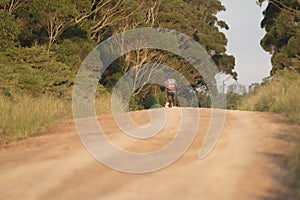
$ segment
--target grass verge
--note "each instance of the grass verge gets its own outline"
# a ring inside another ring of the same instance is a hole
[[[294,73],[284,71],[274,76],[272,80],[264,83],[258,87],[251,93],[246,96],[238,107],[238,109],[242,110],[263,111],[279,113],[285,115],[287,122],[300,125],[300,76],[298,73]],[[292,194],[290,194],[292,199],[300,199],[300,128],[297,129],[293,137],[296,145],[293,149],[288,158],[288,169],[289,171],[286,180],[290,185],[292,189]]]
[[[71,106],[67,102],[50,96],[44,95],[35,98],[30,95],[22,94],[16,94],[12,97],[0,96],[0,107],[1,111],[0,116],[0,144],[6,143],[20,139],[26,138],[42,128],[48,126],[55,121],[58,120],[70,117]]]
[[[17,140],[26,138],[32,135],[42,129],[51,125],[56,121],[64,119],[68,119],[72,118],[72,103],[70,100],[66,100],[57,98],[47,95],[43,95],[36,97],[32,97],[32,95],[24,94],[15,94],[10,97],[4,95],[0,95],[0,144],[10,143]],[[107,93],[103,93],[102,95],[98,95],[95,101],[97,114],[106,114],[110,112],[110,95]]]
[[[282,72],[282,73],[265,83],[258,87],[251,93],[246,96],[238,107],[239,110],[243,110],[262,111],[280,113],[285,114],[287,121],[298,124],[300,124],[300,79],[300,75],[296,73]]]

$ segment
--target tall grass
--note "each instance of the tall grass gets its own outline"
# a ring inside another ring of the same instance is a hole
[[[72,102],[69,100],[60,99],[47,95],[42,95],[38,97],[32,97],[32,95],[24,94],[14,94],[11,98],[4,95],[0,95],[0,144],[8,143],[17,140],[29,137],[30,136],[45,127],[52,125],[56,121],[64,119],[72,118]],[[96,103],[96,110],[97,114],[105,114],[110,112],[110,95],[107,93],[103,93],[100,95],[98,95],[95,101]]]
[[[98,115],[111,113],[111,94],[109,92],[103,91],[98,91],[96,95],[95,104],[95,108],[97,116]]]
[[[11,97],[7,97],[0,94],[0,111],[1,109],[0,118],[0,143],[6,143],[15,140],[28,137],[29,136],[43,127],[48,126],[56,120],[70,117],[71,105],[62,100],[50,96],[44,95],[35,98],[30,95],[24,95],[16,94]]]
[[[263,111],[279,113],[283,113],[288,121],[294,123],[300,123],[300,75],[296,73],[286,72],[282,72],[267,82],[256,88],[254,92],[247,95],[238,107],[238,109],[243,110]]]

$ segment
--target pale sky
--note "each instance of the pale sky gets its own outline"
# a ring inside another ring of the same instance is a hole
[[[264,77],[269,76],[271,68],[270,54],[264,51],[260,45],[260,41],[263,37],[265,33],[263,29],[260,28],[260,22],[262,21],[263,17],[262,13],[264,9],[256,5],[256,0],[221,0],[222,4],[227,8],[226,12],[222,12],[218,14],[218,18],[226,21],[230,28],[228,31],[224,30],[222,31],[225,33],[228,40],[227,53],[235,56],[236,60],[236,64],[235,68],[238,75],[238,82],[244,85],[248,85],[256,82],[260,83]],[[267,6],[265,3],[263,7]]]

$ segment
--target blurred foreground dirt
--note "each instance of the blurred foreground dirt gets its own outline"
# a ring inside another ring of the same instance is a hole
[[[177,161],[172,165],[156,172],[144,174],[129,174],[116,171],[105,166],[93,158],[82,145],[76,131],[72,120],[58,122],[55,126],[44,131],[31,138],[0,147],[0,199],[4,200],[23,199],[65,199],[76,200],[87,199],[91,200],[96,199],[121,199],[140,200],[147,199],[151,200],[180,199],[224,200],[241,199],[271,199],[286,191],[286,186],[280,182],[285,172],[286,159],[285,155],[291,146],[289,136],[295,127],[287,125],[281,122],[281,116],[265,113],[234,111],[227,111],[226,120],[222,134],[216,146],[209,156],[202,160],[198,160],[198,153],[211,119],[211,109],[195,109],[194,112],[199,112],[200,118],[198,134],[188,151]],[[111,115],[99,116],[99,121],[108,137],[117,145],[129,151],[143,153],[160,149],[169,142],[175,135],[180,123],[180,108],[167,109],[168,117],[167,122],[161,132],[156,136],[148,140],[136,140],[125,135],[118,129]],[[132,117],[137,124],[143,125],[149,123],[149,116],[147,111],[131,112]]]

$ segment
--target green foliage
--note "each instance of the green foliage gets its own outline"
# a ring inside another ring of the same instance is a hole
[[[233,72],[235,64],[235,57],[226,54],[226,50],[227,40],[225,36],[219,29],[218,24],[222,27],[228,28],[228,25],[224,22],[218,20],[215,15],[218,12],[225,9],[218,0],[206,1],[167,0],[161,1],[136,1],[140,7],[135,14],[137,17],[126,22],[129,28],[134,27],[152,26],[163,27],[176,30],[192,37],[196,41],[200,43],[208,52],[212,56],[220,71],[230,74],[235,78],[237,78],[237,73]],[[143,63],[161,63],[173,67],[185,76],[189,82],[193,82],[203,76],[189,64],[179,57],[168,52],[160,51],[147,51],[147,60]],[[136,58],[140,58],[143,52],[139,54],[134,52],[131,57],[118,60],[118,65],[120,70],[111,70],[105,74],[105,80],[101,82],[106,86],[113,85],[113,73],[121,74],[121,75],[137,65],[143,64]],[[151,9],[154,14],[152,21],[151,20]],[[162,56],[163,60],[159,60]],[[149,88],[150,91],[153,88]],[[148,19],[149,16],[150,22]]]
[[[148,94],[143,103],[143,107],[146,109],[150,109],[151,108],[159,106],[157,105],[160,104],[159,99],[152,94]]]
[[[232,71],[235,65],[235,58],[233,56],[225,55],[215,55],[214,57],[213,55],[213,60],[214,60],[216,64],[222,72],[226,72],[224,73],[229,74],[235,79],[237,79],[237,73]]]
[[[22,91],[31,93],[36,95],[44,93],[49,93],[56,96],[70,95],[70,87],[73,83],[75,75],[70,67],[62,63],[55,60],[55,55],[52,53],[48,53],[44,48],[31,47],[33,48],[19,48],[9,49],[6,51],[0,53],[0,89],[4,89]]]
[[[31,3],[30,10],[34,18],[45,31],[46,29],[49,38],[48,45],[48,50],[49,52],[53,44],[58,38],[61,34],[66,28],[66,26],[70,24],[73,20],[79,13],[76,8],[74,4],[69,0],[35,0]]]
[[[34,129],[27,127],[21,128],[13,125],[18,133],[11,131],[13,128],[5,130],[4,137],[17,134],[16,139],[27,135],[55,119],[57,113],[61,118],[66,115],[62,112],[54,110],[62,108],[64,104],[56,104],[58,96],[62,100],[70,99],[75,75],[87,54],[100,42],[106,39],[115,33],[135,28],[152,26],[169,28],[186,34],[192,37],[204,47],[210,54],[215,56],[219,69],[229,74],[233,74],[234,62],[234,57],[226,55],[226,48],[227,40],[224,34],[219,31],[219,27],[229,29],[225,21],[219,21],[215,15],[220,11],[225,9],[219,0],[160,0],[156,1],[136,0],[105,0],[101,1],[85,0],[31,0],[27,1],[17,0],[0,0],[0,89],[6,97],[11,99],[2,99],[6,107],[20,104],[17,95],[28,94],[28,99],[23,99],[43,110],[36,104],[53,104],[54,116],[45,119],[36,114],[34,108],[28,106],[29,109],[33,109],[33,117],[32,121],[36,120],[35,125],[28,116],[31,112],[24,109],[22,119],[28,118]],[[201,76],[195,69],[185,63],[183,59],[164,51],[151,50],[140,54],[133,52],[134,56],[127,60],[120,58],[106,70],[100,82],[109,90],[113,88],[120,77],[139,62],[138,58],[147,55],[146,62],[157,62],[171,66],[183,73],[189,81],[194,82],[195,77]],[[130,110],[149,108],[156,104],[164,105],[166,100],[162,91],[151,85],[130,99]],[[97,91],[103,99],[96,102],[102,113],[110,109],[110,102],[104,88],[100,86]],[[297,50],[297,43],[294,38],[287,47],[295,54]],[[126,93],[132,89],[127,85],[122,85],[121,92]]]
[[[300,11],[300,5],[299,1],[295,0],[278,0],[274,1],[269,1],[268,5],[264,13],[264,18],[261,25],[267,32],[263,39],[261,40],[261,44],[264,49],[272,54],[272,62],[273,68],[271,72],[272,75],[276,73],[277,71],[285,69],[300,73],[299,61],[300,51],[300,31],[299,27]],[[260,4],[266,0],[259,0]]]
[[[6,49],[7,48],[12,47],[17,43],[17,39],[20,32],[18,25],[18,23],[14,16],[9,12],[0,9],[0,33],[1,31],[0,38],[0,51],[2,51]]]
[[[131,111],[138,110],[146,109],[157,108],[164,106],[166,102],[166,98],[164,92],[162,91],[158,91],[155,93],[151,93],[147,94],[145,98],[143,100],[142,95],[132,96],[129,103],[130,109]]]
[[[3,7],[8,6],[10,2],[10,0],[0,0],[0,6]]]
[[[287,45],[288,56],[290,57],[294,57],[298,54],[300,53],[300,29],[297,33],[297,35],[290,38]]]
[[[287,53],[285,52],[287,51],[285,51],[275,54],[274,55],[271,60],[273,64],[273,72],[287,68],[291,65],[291,61]]]
[[[58,44],[54,45],[54,48],[57,55],[57,61],[61,62],[71,67],[76,73],[85,58],[91,50],[95,47],[95,43],[92,41],[81,38],[73,38],[72,40],[70,39],[66,39],[64,40]]]
[[[220,32],[216,24],[223,28],[229,29],[227,24],[223,21],[218,21],[215,15],[220,11],[225,10],[225,8],[218,0],[202,1],[195,1],[191,0],[187,1],[181,0],[167,0],[161,2],[160,8],[158,13],[157,22],[157,26],[160,26],[176,30],[186,34],[192,37],[204,47],[210,54],[214,56],[213,58],[220,71],[233,75],[234,78],[237,78],[237,74],[233,72],[235,64],[235,60],[233,56],[230,56],[225,53],[226,51],[227,40],[224,34]]]
[[[158,92],[158,94],[156,96],[156,100],[157,98],[158,104],[160,104],[162,106],[164,106],[166,104],[167,100],[164,92],[162,91]]]
[[[47,55],[38,56],[38,58],[44,57],[44,64],[36,68],[26,61],[21,63],[15,63],[10,69],[24,70],[24,75],[20,76],[16,74],[14,78],[3,78],[17,81],[17,89],[28,89],[33,92],[52,90],[54,85],[72,85],[72,79],[85,57],[95,45],[115,33],[133,28],[148,26],[158,26],[177,30],[193,37],[210,52],[214,52],[219,69],[236,77],[232,71],[234,67],[234,57],[226,55],[226,48],[227,40],[224,34],[220,32],[217,26],[228,28],[227,24],[223,21],[218,21],[215,15],[220,11],[225,9],[219,0],[203,1],[170,0],[162,1],[128,0],[121,1],[109,0],[100,1],[82,0],[41,0],[17,1],[1,0],[0,5],[0,29],[1,27],[0,45],[2,49],[12,48],[17,44],[27,48],[16,49],[20,54],[12,54],[16,59],[23,60],[22,56],[26,56],[30,49],[47,47]],[[101,81],[107,88],[112,88],[120,76],[126,72],[126,65],[120,58],[106,71]],[[149,55],[149,61],[157,62],[158,55],[165,55],[167,63],[185,74],[191,82],[197,75],[192,67],[184,68],[179,58],[165,52],[161,52],[152,59]],[[45,65],[52,65],[53,71],[61,77],[46,74],[36,73],[37,71],[50,70]],[[7,66],[1,70],[7,72]],[[3,61],[11,65],[9,61]],[[66,80],[62,77],[71,78]]]
[[[131,96],[129,104],[129,110],[132,111],[139,110],[143,110],[144,108],[144,106],[139,104],[138,98],[134,96]]]
[[[186,34],[192,37],[204,47],[213,57],[220,71],[230,74],[235,78],[237,78],[237,74],[233,71],[235,64],[235,57],[226,54],[226,50],[227,40],[224,34],[218,29],[217,24],[225,28],[228,27],[226,23],[221,21],[219,23],[215,15],[218,12],[225,9],[218,0],[204,1],[169,0],[159,1],[130,0],[136,3],[128,3],[132,6],[129,8],[136,11],[130,15],[128,19],[119,23],[120,27],[112,27],[114,31],[122,30],[127,30],[131,28],[135,28],[149,26],[163,27],[175,30]],[[142,64],[140,60],[142,60],[144,54],[148,55],[144,63],[159,63],[171,66],[184,75],[190,82],[194,82],[196,79],[202,76],[190,65],[181,58],[168,52],[160,51],[153,51],[149,50],[146,54],[145,51],[136,52],[132,52],[130,57],[122,58],[116,61],[105,73],[100,83],[106,86],[104,87],[112,88],[118,79],[114,78],[121,76],[135,66]],[[131,1],[124,1],[124,5]]]
[[[236,110],[238,107],[238,106],[240,103],[243,97],[243,95],[235,93],[229,93],[227,94],[226,95],[226,109],[232,110]]]
[[[92,4],[93,2],[89,0],[72,0],[73,5],[74,4],[78,11],[82,13],[83,12],[86,10],[90,9],[93,5]]]

